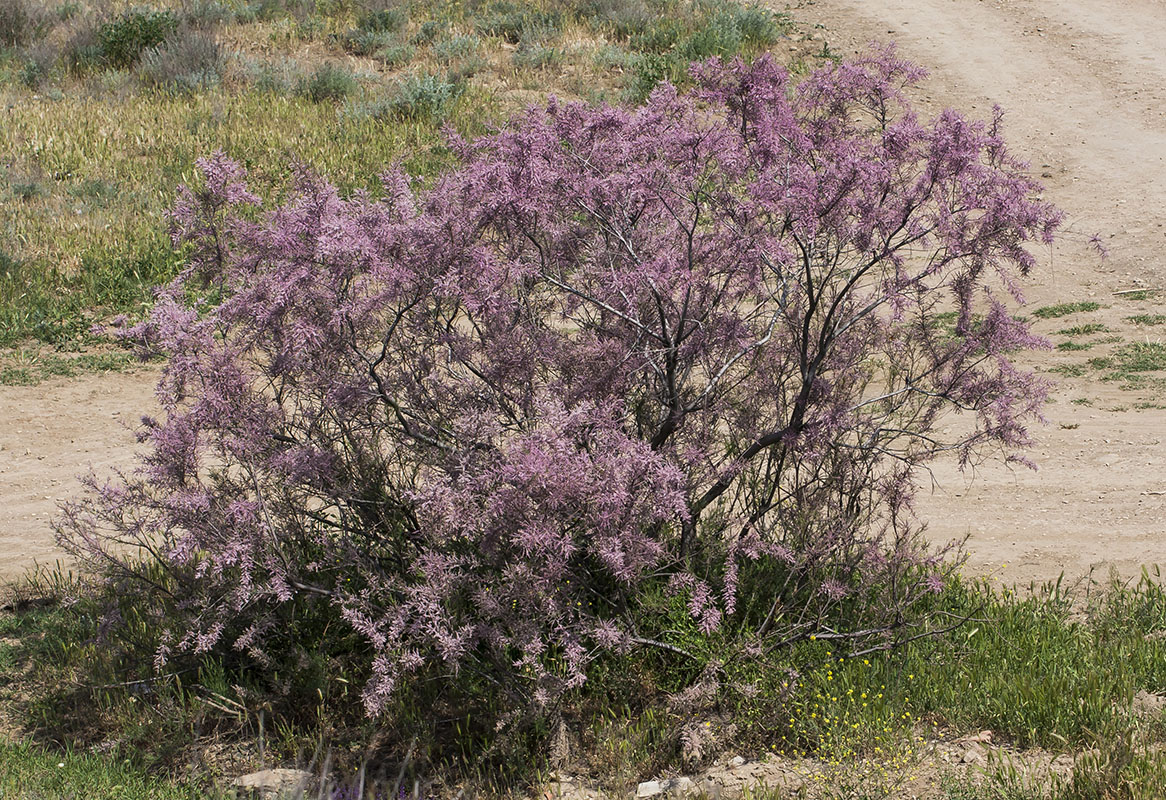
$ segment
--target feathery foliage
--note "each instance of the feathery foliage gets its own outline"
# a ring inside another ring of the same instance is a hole
[[[922,550],[911,513],[915,472],[937,453],[956,449],[965,462],[993,448],[1016,459],[1045,397],[1045,385],[1009,360],[1014,350],[1043,345],[1002,301],[1035,263],[1026,245],[1050,240],[1061,219],[1006,149],[998,127],[947,111],[925,124],[900,93],[921,71],[887,50],[818,71],[794,89],[771,58],[694,65],[695,91],[684,96],[665,83],[635,110],[550,102],[476,142],[450,138],[461,163],[423,190],[398,171],[383,175],[383,196],[342,195],[325,180],[301,171],[291,200],[264,213],[240,166],[220,155],[203,161],[204,187],[183,190],[173,214],[174,237],[190,264],[160,295],[149,319],[122,332],[145,351],[170,357],[158,391],[167,416],[144,422],[144,466],[67,509],[60,537],[161,629],[157,665],[186,654],[234,650],[261,667],[311,643],[288,641],[290,619],[329,614],[364,644],[351,653],[367,665],[364,705],[374,715],[420,677],[488,676],[518,709],[542,708],[583,682],[599,654],[668,644],[644,635],[644,597],[671,594],[705,634],[728,627],[748,632],[746,649],[819,637],[863,649],[893,647],[945,581],[941,555]],[[958,408],[968,419],[948,438],[936,426],[943,413]],[[941,308],[955,305],[954,331],[932,323]]]

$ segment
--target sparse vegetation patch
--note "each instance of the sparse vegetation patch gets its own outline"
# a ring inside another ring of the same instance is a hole
[[[1101,308],[1101,304],[1091,301],[1081,301],[1079,302],[1065,303],[1037,308],[1032,312],[1035,317],[1042,319],[1051,319],[1066,316],[1077,313],[1091,312]]]

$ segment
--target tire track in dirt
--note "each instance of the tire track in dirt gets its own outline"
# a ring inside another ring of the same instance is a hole
[[[870,42],[895,41],[903,55],[931,70],[916,99],[929,112],[949,105],[985,119],[997,103],[1006,110],[1006,138],[1046,184],[1046,196],[1069,213],[1069,227],[1025,287],[1032,306],[1089,299],[1104,305],[1099,311],[1036,323],[1047,336],[1066,326],[1089,322],[1103,323],[1127,341],[1162,340],[1166,329],[1136,329],[1126,318],[1135,313],[1166,313],[1166,293],[1147,300],[1127,300],[1113,291],[1166,285],[1166,4],[1148,0],[816,0],[789,8],[803,29],[821,25],[832,51],[851,56]],[[969,571],[1023,583],[1109,572],[1134,578],[1144,564],[1166,563],[1166,409],[1135,409],[1137,402],[1166,404],[1166,391],[1135,396],[1093,375],[1060,379],[1031,455],[1041,468],[1036,472],[987,463],[974,473],[960,474],[951,463],[936,464],[933,486],[924,490],[918,509],[936,542],[968,536]],[[1041,371],[1107,353],[1103,346],[1083,354],[1043,353],[1028,359]],[[1086,239],[1097,231],[1111,252],[1104,262],[1091,252]]]

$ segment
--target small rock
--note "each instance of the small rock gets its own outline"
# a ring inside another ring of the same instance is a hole
[[[306,791],[312,779],[312,774],[303,770],[278,768],[256,772],[237,778],[234,783],[236,797],[260,800],[282,800]]]
[[[676,797],[683,797],[699,793],[698,788],[694,781],[687,777],[677,777],[666,782],[666,790],[669,795]]]
[[[743,765],[746,763],[746,759],[740,756],[735,756],[728,762],[730,767],[738,767]]]
[[[983,765],[986,761],[984,749],[975,743],[967,749],[960,760],[962,764],[977,765]]]
[[[663,794],[665,790],[663,785],[658,781],[653,780],[640,783],[637,788],[636,795],[637,798],[648,798],[657,796]]]

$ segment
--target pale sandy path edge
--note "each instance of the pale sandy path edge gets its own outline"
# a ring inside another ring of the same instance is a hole
[[[903,55],[927,68],[931,75],[914,98],[931,112],[948,105],[985,119],[997,103],[1006,110],[1006,137],[1047,186],[1047,197],[1069,213],[1069,229],[1058,245],[1041,255],[1041,267],[1025,289],[1033,305],[1091,299],[1108,306],[1072,321],[1102,322],[1131,340],[1163,333],[1132,328],[1127,319],[1131,312],[1162,309],[1160,300],[1131,305],[1112,292],[1133,287],[1159,287],[1166,282],[1166,7],[1148,0],[817,0],[789,8],[806,29],[817,27],[833,51],[850,56],[872,42],[895,42]],[[987,463],[974,474],[960,474],[950,462],[935,465],[936,486],[924,487],[918,509],[934,541],[969,536],[970,571],[1023,583],[1115,571],[1124,577],[1136,577],[1144,564],[1166,563],[1166,413],[1161,409],[1109,411],[1134,404],[1134,399],[1109,384],[1085,379],[1060,380],[1032,453],[1038,472]],[[1111,251],[1103,262],[1088,248],[1088,234],[1099,232]],[[1066,360],[1058,353],[1029,359],[1042,370]],[[1059,320],[1037,326],[1048,333],[1069,323]]]
[[[35,386],[0,386],[0,581],[16,578],[37,563],[52,567],[57,560],[69,561],[55,545],[51,524],[61,500],[78,497],[82,486],[77,478],[92,469],[100,476],[133,466],[136,443],[134,432],[143,414],[157,413],[153,392],[158,375],[155,369],[139,369],[132,372],[52,379]]]

